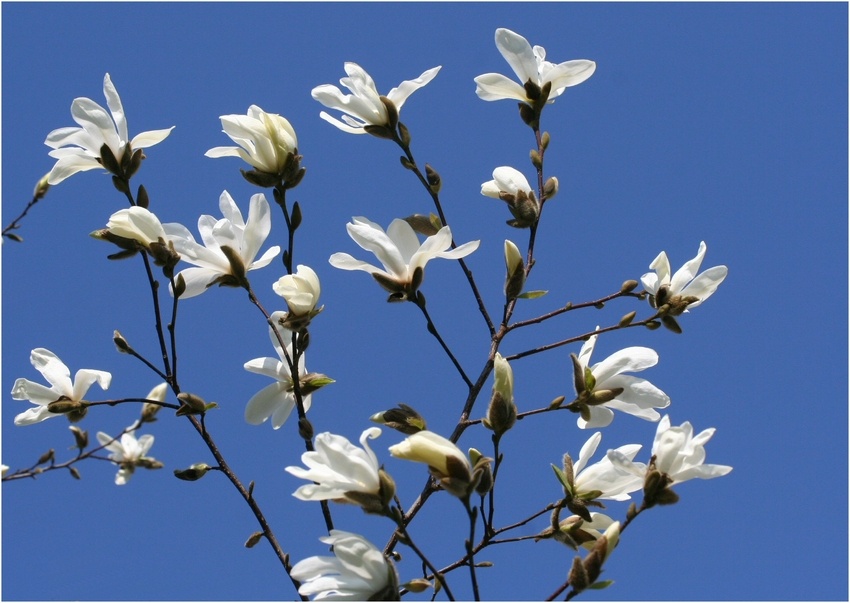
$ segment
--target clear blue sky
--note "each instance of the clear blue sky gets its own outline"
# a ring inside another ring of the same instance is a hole
[[[686,333],[624,331],[598,341],[596,359],[633,344],[657,349],[661,363],[643,374],[672,397],[671,420],[718,429],[708,448],[708,462],[735,466],[728,477],[682,484],[679,505],[647,512],[630,528],[607,566],[613,589],[583,599],[847,599],[847,4],[671,4],[98,4],[2,4],[2,222],[6,225],[30,199],[34,183],[53,166],[42,140],[54,128],[72,125],[68,107],[80,95],[102,103],[102,78],[109,71],[123,101],[131,133],[177,125],[169,139],[152,149],[135,183],[145,183],[158,216],[195,228],[199,214],[216,214],[219,194],[226,188],[243,208],[255,190],[241,179],[238,159],[206,159],[205,150],[228,143],[217,118],[256,105],[289,118],[297,132],[308,176],[294,194],[305,212],[294,259],[314,267],[322,280],[325,310],[313,327],[307,366],[338,380],[314,397],[313,424],[356,440],[371,414],[403,401],[421,410],[435,432],[450,433],[465,390],[411,304],[387,306],[384,293],[365,274],[333,270],[326,261],[333,251],[358,252],[343,227],[353,214],[381,222],[432,208],[416,180],[399,166],[396,147],[372,137],[347,135],[320,120],[310,89],[340,79],[344,61],[359,62],[384,91],[439,64],[437,79],[411,97],[402,112],[418,160],[432,164],[444,177],[443,198],[457,241],[482,240],[469,261],[493,314],[501,307],[503,239],[521,239],[501,204],[478,193],[497,165],[513,165],[529,174],[530,135],[511,102],[484,103],[475,96],[473,77],[486,72],[510,73],[492,41],[496,27],[506,27],[545,47],[551,60],[594,59],[597,73],[545,110],[543,127],[552,134],[546,174],[559,177],[561,192],[545,211],[530,288],[550,290],[549,296],[522,304],[518,318],[614,292],[624,279],[639,278],[662,248],[677,268],[707,241],[706,267],[726,263],[730,274],[716,295],[681,321]],[[114,467],[94,461],[81,465],[82,482],[59,472],[2,487],[2,598],[8,600],[243,600],[292,599],[295,593],[267,546],[241,547],[256,523],[233,489],[215,474],[192,484],[173,479],[171,470],[209,459],[199,439],[183,421],[165,417],[145,430],[157,437],[151,454],[167,464],[161,472],[140,471],[125,488],[113,485]],[[27,466],[50,447],[64,460],[72,441],[64,418],[20,429],[12,418],[30,405],[9,397],[15,378],[41,379],[28,362],[30,349],[46,346],[71,366],[112,371],[111,397],[144,395],[158,381],[140,365],[113,350],[113,329],[154,355],[149,297],[139,263],[106,261],[110,246],[87,237],[125,203],[102,173],[78,174],[53,189],[23,223],[24,244],[4,243],[2,251],[2,463]],[[207,422],[240,477],[257,482],[256,495],[294,560],[322,553],[319,509],[291,497],[300,481],[282,471],[304,450],[292,421],[278,431],[243,423],[244,402],[269,381],[241,369],[243,362],[271,354],[263,319],[238,290],[219,289],[180,305],[181,379],[185,387],[221,404]],[[551,467],[567,450],[575,456],[587,437],[567,412],[531,417],[504,439],[505,475],[515,486],[499,494],[505,523],[559,498]],[[564,580],[571,555],[551,541],[489,548],[495,569],[480,571],[485,598],[543,598]],[[476,375],[487,353],[488,336],[458,267],[441,261],[429,266],[423,292],[463,364]],[[571,390],[569,356],[577,346],[514,362],[519,410],[534,409]],[[614,322],[637,304],[622,303],[576,313],[505,341],[504,353],[514,353]],[[462,506],[443,494],[411,527],[427,550],[462,525]],[[374,446],[409,505],[423,484],[423,468],[391,459],[385,449],[401,437],[387,430]],[[656,425],[620,414],[603,433],[602,448],[642,442],[647,454]],[[94,408],[81,426],[115,433],[135,420],[137,407]],[[336,507],[337,525],[385,542],[387,521]],[[269,306],[281,301],[269,289],[281,272],[276,264],[256,273],[255,286]],[[487,434],[469,431],[461,445],[487,447]],[[460,535],[453,549],[435,553],[439,563],[461,555]],[[406,553],[401,579],[415,577],[417,563]],[[285,232],[277,213],[272,238]],[[524,534],[546,527],[542,518]]]

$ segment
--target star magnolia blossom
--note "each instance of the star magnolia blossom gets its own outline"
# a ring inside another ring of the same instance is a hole
[[[295,274],[285,275],[272,285],[274,292],[285,299],[290,311],[297,316],[307,315],[314,311],[320,295],[321,289],[318,277],[313,269],[305,265],[298,265]]]
[[[79,172],[104,167],[100,160],[101,148],[105,143],[110,148],[115,158],[120,162],[126,152],[150,147],[164,140],[170,133],[173,128],[144,132],[129,140],[127,123],[120,97],[107,72],[104,78],[103,92],[109,109],[109,114],[102,106],[87,98],[78,98],[73,101],[71,108],[72,117],[80,127],[65,127],[54,130],[48,134],[44,144],[54,149],[48,155],[58,160],[48,175],[48,184],[54,185]]]
[[[563,93],[566,88],[580,84],[593,75],[596,67],[595,62],[588,60],[572,60],[555,65],[545,60],[546,56],[545,48],[538,46],[532,47],[525,38],[508,29],[498,28],[495,34],[495,41],[498,49],[519,79],[518,83],[501,74],[491,73],[484,74],[474,78],[477,85],[476,93],[482,100],[491,101],[505,99],[513,99],[531,105],[534,99],[528,99],[524,85],[529,81],[541,88],[547,83],[552,85],[547,102],[551,102]]]
[[[152,243],[157,243],[160,239],[167,240],[167,236],[157,216],[145,208],[138,206],[122,209],[112,214],[107,224],[107,230],[114,235],[137,241],[149,249]]]
[[[125,485],[132,476],[139,461],[147,459],[146,455],[154,443],[154,436],[147,434],[136,439],[132,431],[127,431],[118,440],[103,432],[97,432],[97,438],[101,445],[111,452],[109,459],[120,466],[115,479],[116,485]]]
[[[421,273],[418,277],[420,282],[413,282],[418,269],[423,271],[428,261],[435,258],[452,259],[464,258],[478,248],[479,241],[468,242],[451,250],[452,235],[449,226],[444,226],[435,234],[428,237],[421,245],[414,230],[406,221],[399,219],[393,220],[386,232],[377,224],[363,217],[354,217],[346,227],[351,238],[362,248],[374,253],[383,266],[384,270],[354,258],[348,254],[339,252],[332,255],[329,260],[334,267],[346,270],[363,270],[373,275],[380,284],[393,293],[400,295],[400,299],[406,299],[415,292],[421,281]]]
[[[430,431],[424,430],[412,434],[400,443],[390,447],[389,451],[392,456],[403,459],[426,464],[442,475],[465,479],[469,481],[472,471],[468,458],[455,444],[446,438]]]
[[[298,488],[294,494],[297,499],[308,501],[316,501],[338,499],[345,499],[348,492],[355,492],[377,495],[380,489],[379,464],[376,456],[368,444],[368,440],[376,438],[381,434],[380,428],[374,427],[364,430],[360,438],[361,448],[356,447],[345,437],[326,432],[317,435],[315,439],[315,450],[303,453],[301,459],[308,469],[295,466],[286,467],[287,472],[299,478],[314,482]]]
[[[372,78],[356,63],[346,62],[344,67],[348,77],[340,79],[340,84],[349,90],[353,94],[344,94],[338,87],[327,84],[318,86],[312,90],[312,97],[326,107],[343,112],[340,120],[322,111],[320,117],[345,132],[356,134],[366,133],[365,126],[374,126],[393,127],[386,107],[382,101]],[[386,96],[399,112],[409,96],[415,91],[429,83],[437,74],[441,67],[437,66],[424,72],[416,79],[402,82],[397,88],[393,88]]]
[[[669,415],[665,415],[659,423],[652,448],[652,454],[655,459],[655,469],[669,476],[672,480],[672,485],[696,478],[709,479],[726,475],[732,470],[732,466],[704,464],[706,454],[704,446],[714,436],[715,428],[709,428],[694,436],[692,424],[685,422],[679,426],[671,426]],[[609,450],[608,455],[616,464],[642,478],[647,468],[639,463],[634,463],[620,455]]]
[[[220,117],[223,130],[239,147],[216,147],[206,151],[205,156],[213,158],[234,156],[240,158],[261,172],[272,174],[281,174],[286,164],[288,155],[296,153],[298,144],[296,133],[288,120],[277,114],[267,113],[257,106],[253,104],[248,110],[246,115],[225,115]]]
[[[271,341],[280,359],[267,357],[254,359],[244,364],[244,368],[248,371],[274,378],[276,382],[266,387],[252,397],[247,404],[245,411],[245,419],[249,424],[258,425],[271,418],[273,429],[279,429],[288,418],[296,404],[294,389],[293,378],[286,358],[293,359],[291,332],[281,328],[277,328],[286,346],[286,355],[281,347],[274,330],[270,326],[269,331]],[[305,355],[301,353],[298,364],[298,374],[301,378],[306,374]],[[310,408],[312,395],[308,394],[301,397],[305,412]],[[271,321],[276,325],[285,316],[285,312],[276,312],[271,315]]]
[[[590,359],[599,335],[593,335],[583,345],[578,356],[578,360],[585,373],[588,366],[595,381],[593,391],[622,389],[624,390],[611,400],[602,404],[587,406],[591,419],[578,418],[578,426],[583,429],[590,428],[605,427],[613,421],[613,409],[651,421],[657,421],[661,416],[655,409],[668,407],[671,399],[662,391],[645,379],[622,374],[626,372],[638,372],[658,364],[658,355],[654,350],[644,347],[630,347],[616,352],[602,361],[590,366]]]
[[[685,308],[674,314],[679,314],[699,305],[713,294],[726,277],[728,271],[727,267],[722,265],[713,267],[697,275],[707,249],[705,242],[701,242],[696,257],[686,263],[671,276],[670,264],[666,254],[663,250],[649,266],[654,272],[646,273],[641,277],[641,281],[647,292],[651,295],[650,302],[655,308],[660,289],[666,288],[665,299],[684,298],[692,297],[696,299],[687,303]]]
[[[313,556],[298,562],[291,570],[291,577],[303,583],[299,588],[299,593],[304,596],[313,596],[313,600],[320,601],[348,600],[353,601],[390,600],[398,599],[397,582],[394,569],[379,550],[361,535],[335,529],[330,531],[330,536],[319,538],[321,542],[332,546],[334,556]]]
[[[601,492],[595,499],[607,499],[619,501],[630,499],[629,493],[639,490],[643,485],[643,477],[614,464],[607,456],[593,465],[587,466],[589,460],[595,452],[602,438],[601,432],[597,432],[589,438],[580,451],[579,460],[572,466],[575,477],[575,496],[581,499],[583,494],[597,491]],[[624,459],[632,460],[642,447],[637,444],[619,446],[616,450]],[[633,463],[636,467],[642,465],[638,463]]]
[[[88,390],[96,381],[105,391],[111,383],[111,374],[104,371],[85,369],[78,370],[72,383],[69,369],[55,354],[45,348],[38,348],[31,351],[30,361],[50,384],[50,388],[23,378],[17,379],[11,393],[14,400],[28,400],[37,406],[15,416],[15,424],[21,426],[30,425],[61,414],[48,411],[48,405],[60,399],[77,402],[82,401]]]
[[[197,243],[189,230],[181,224],[172,223],[164,224],[163,228],[182,259],[197,267],[180,271],[187,287],[181,298],[187,298],[199,295],[216,282],[226,282],[222,277],[238,277],[230,260],[221,248],[228,247],[235,253],[241,263],[237,271],[242,273],[266,266],[281,251],[278,246],[271,247],[259,259],[255,259],[260,249],[270,232],[271,226],[270,207],[263,193],[251,196],[248,219],[246,224],[238,207],[228,192],[224,191],[220,197],[219,207],[224,217],[218,220],[212,216],[202,215],[197,225],[204,245]]]
[[[507,193],[516,196],[521,191],[528,195],[534,196],[532,189],[525,176],[516,169],[509,166],[503,166],[496,168],[493,172],[493,180],[486,182],[481,185],[481,195],[499,199],[502,193]]]

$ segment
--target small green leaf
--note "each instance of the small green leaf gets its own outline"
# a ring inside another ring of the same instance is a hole
[[[604,580],[595,582],[587,587],[588,589],[601,590],[607,588],[615,582],[612,580]]]
[[[549,290],[535,290],[533,291],[527,291],[517,296],[517,298],[528,299],[535,299],[543,296],[547,294]]]
[[[551,466],[561,484],[568,493],[572,490],[567,477],[565,473],[560,468],[553,464]]]

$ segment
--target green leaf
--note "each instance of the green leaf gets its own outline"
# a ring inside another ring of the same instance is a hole
[[[543,296],[547,294],[549,290],[535,290],[533,291],[527,291],[517,296],[517,298],[528,299],[535,299]]]
[[[612,580],[604,580],[595,582],[587,587],[588,589],[601,590],[607,588],[615,582]]]
[[[570,493],[572,490],[567,477],[565,473],[560,468],[553,464],[551,466],[557,477],[559,481],[563,486],[566,493]]]

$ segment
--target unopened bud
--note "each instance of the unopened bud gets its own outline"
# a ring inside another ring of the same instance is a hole
[[[517,246],[511,240],[505,240],[504,247],[504,252],[507,272],[505,284],[505,295],[507,300],[512,300],[519,296],[522,292],[525,282],[525,269],[522,256]]]
[[[186,481],[196,481],[202,478],[211,468],[210,466],[204,463],[192,464],[188,469],[175,469],[174,474],[176,478]]]
[[[632,322],[636,316],[636,311],[631,311],[625,315],[621,318],[618,324],[621,327],[625,327],[632,323]]]
[[[132,348],[127,341],[119,331],[115,330],[113,336],[113,341],[119,353],[128,353],[132,352]]]
[[[302,395],[306,396],[327,385],[334,383],[335,381],[326,375],[319,373],[309,373],[303,376],[300,381],[300,388]]]
[[[74,479],[80,480],[82,478],[81,477],[80,473],[76,467],[70,466],[69,467],[69,471],[71,475]]]
[[[43,198],[46,194],[50,187],[48,180],[49,174],[45,174],[37,183],[34,189],[33,194],[34,199],[39,200]]]
[[[204,413],[208,407],[204,400],[200,397],[190,393],[184,392],[177,395],[177,399],[181,402],[181,407],[175,412],[179,416]]]
[[[298,425],[299,434],[302,439],[306,441],[308,440],[312,440],[314,433],[314,429],[310,421],[305,417],[301,417],[303,418],[299,418]]]
[[[439,193],[441,189],[441,178],[438,172],[429,165],[425,163],[426,173],[426,177],[430,190],[434,193]]]
[[[621,286],[620,293],[625,294],[630,292],[634,290],[638,285],[638,281],[634,280],[626,280]]]
[[[40,456],[36,464],[38,465],[53,461],[55,458],[55,449],[50,449]]]
[[[575,556],[568,578],[569,583],[572,589],[577,592],[581,592],[586,589],[589,584],[588,576],[583,563],[581,557]]]
[[[252,534],[246,541],[244,546],[247,548],[253,548],[261,540],[265,533],[259,531]]]
[[[433,587],[431,582],[426,579],[422,578],[418,578],[410,581],[401,585],[405,588],[410,592],[415,593],[419,593],[423,592],[428,589]]]
[[[556,196],[559,190],[559,180],[555,177],[551,177],[545,182],[544,186],[543,193],[545,200],[549,200]]]
[[[384,425],[407,435],[422,431],[427,429],[426,421],[416,410],[406,404],[400,403],[397,408],[392,409],[373,414],[370,418],[371,421]]]
[[[84,449],[88,446],[88,433],[76,426],[70,426],[69,428],[72,432],[74,436],[75,440],[75,448],[76,448],[82,451]]]

